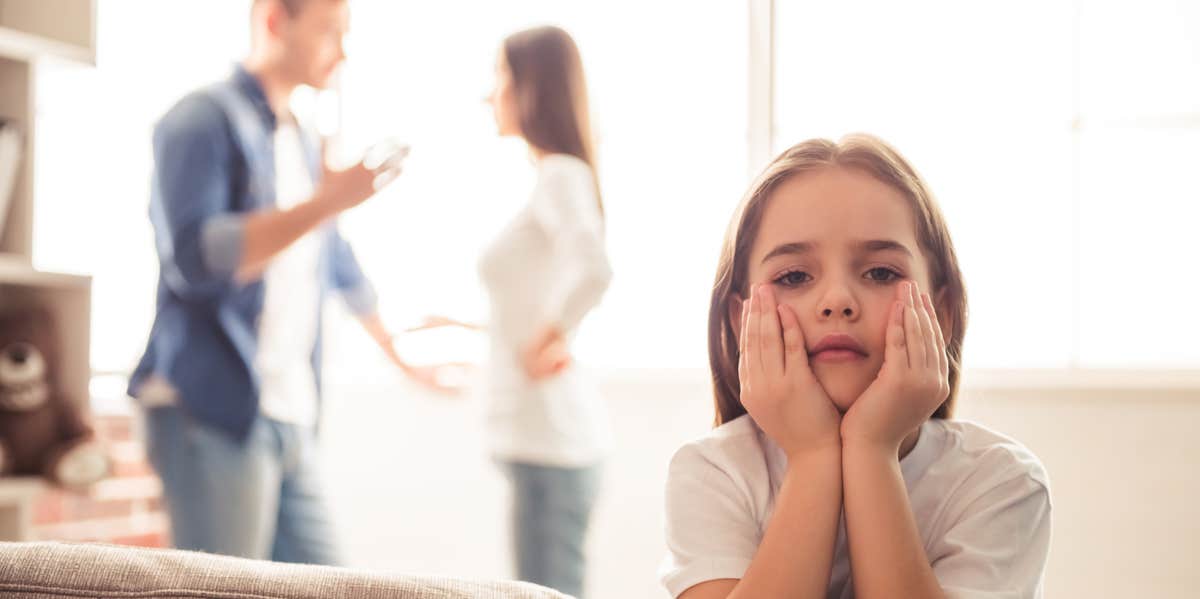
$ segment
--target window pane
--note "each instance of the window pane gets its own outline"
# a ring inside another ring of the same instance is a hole
[[[585,322],[578,351],[588,365],[643,367],[704,365],[708,293],[725,224],[746,183],[746,16],[742,3],[622,2],[577,3],[523,1],[499,3],[361,3],[353,6],[351,56],[344,73],[344,126],[347,156],[353,156],[382,136],[393,135],[412,143],[413,153],[399,182],[344,220],[343,226],[380,290],[389,319],[403,322],[431,312],[483,317],[485,306],[474,265],[482,248],[526,199],[532,182],[528,160],[519,144],[497,140],[490,109],[481,101],[490,88],[496,51],[505,34],[544,22],[560,24],[575,36],[585,61],[599,143],[599,166],[606,211],[608,246],[616,275],[600,309]],[[678,26],[682,10],[687,11],[687,27]]]
[[[964,359],[971,366],[1004,368],[1067,366],[1073,331],[1069,314],[1072,300],[1072,162],[1071,17],[1069,4],[1024,1],[990,6],[946,1],[821,3],[779,0],[776,11],[776,150],[813,136],[837,137],[856,130],[875,133],[896,146],[921,171],[947,214],[967,283],[972,314]]]
[[[1200,4],[1192,0],[1150,0],[1136,4],[1112,0],[1079,2],[1079,11],[1081,109],[1084,120],[1137,119],[1187,115],[1200,116],[1200,33]]]
[[[98,2],[97,66],[93,68],[51,62],[39,63],[35,188],[35,263],[39,268],[93,274],[92,365],[99,370],[130,370],[143,351],[153,316],[157,264],[151,227],[147,215],[150,187],[152,124],[187,92],[227,75],[249,46],[249,4],[245,2],[163,2],[159,0],[124,0]]]
[[[1195,257],[1196,224],[1200,221],[1200,183],[1194,175],[1200,160],[1200,129],[1186,130],[1115,129],[1085,132],[1082,138],[1081,182],[1080,361],[1084,367],[1159,367],[1200,368],[1200,348],[1193,337],[1200,329],[1200,312],[1197,308],[1200,286],[1192,276]]]

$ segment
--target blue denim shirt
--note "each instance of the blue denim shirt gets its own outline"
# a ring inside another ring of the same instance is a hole
[[[253,212],[275,208],[274,136],[276,121],[260,83],[239,65],[231,78],[185,96],[156,124],[153,135],[154,164],[150,208],[160,266],[156,314],[144,356],[130,378],[129,393],[133,397],[151,374],[164,378],[178,393],[178,402],[191,417],[222,430],[237,439],[244,439],[259,411],[259,378],[254,368],[264,293],[262,280],[240,285],[234,278],[244,247],[245,216]],[[322,236],[318,273],[322,298],[331,290],[339,292],[356,315],[374,312],[377,300],[351,249],[332,222],[313,233]],[[305,134],[305,147],[314,181],[320,176],[320,153],[315,138]],[[312,352],[313,375],[320,390],[320,333]]]

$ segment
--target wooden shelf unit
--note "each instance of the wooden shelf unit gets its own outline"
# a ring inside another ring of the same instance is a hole
[[[0,217],[0,311],[32,307],[43,309],[54,315],[63,361],[55,367],[60,388],[70,396],[86,403],[90,399],[89,386],[90,379],[91,279],[86,276],[41,272],[33,268],[34,175],[36,140],[36,79],[38,63],[46,59],[96,64],[96,0],[0,0],[0,119],[15,124],[21,134],[23,142],[18,172],[8,204],[8,214]],[[46,486],[37,478],[0,478],[0,540],[26,540],[31,533],[32,503]]]

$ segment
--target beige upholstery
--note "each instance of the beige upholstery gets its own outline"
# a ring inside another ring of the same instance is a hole
[[[408,599],[493,598],[564,599],[565,595],[527,583],[472,581],[440,577],[408,576],[339,568],[275,563],[173,550],[147,549],[94,544],[37,543],[0,543],[0,597],[19,599],[42,599],[70,597],[134,598],[299,599],[334,598],[361,599]]]

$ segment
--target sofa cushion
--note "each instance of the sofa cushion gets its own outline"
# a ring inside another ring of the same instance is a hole
[[[308,599],[346,598],[351,599],[419,599],[497,598],[562,599],[567,596],[529,583],[470,580],[430,576],[412,576],[332,567],[278,563],[175,550],[138,548],[97,544],[37,542],[31,543],[0,543],[0,596],[21,599],[77,597],[131,598]]]

